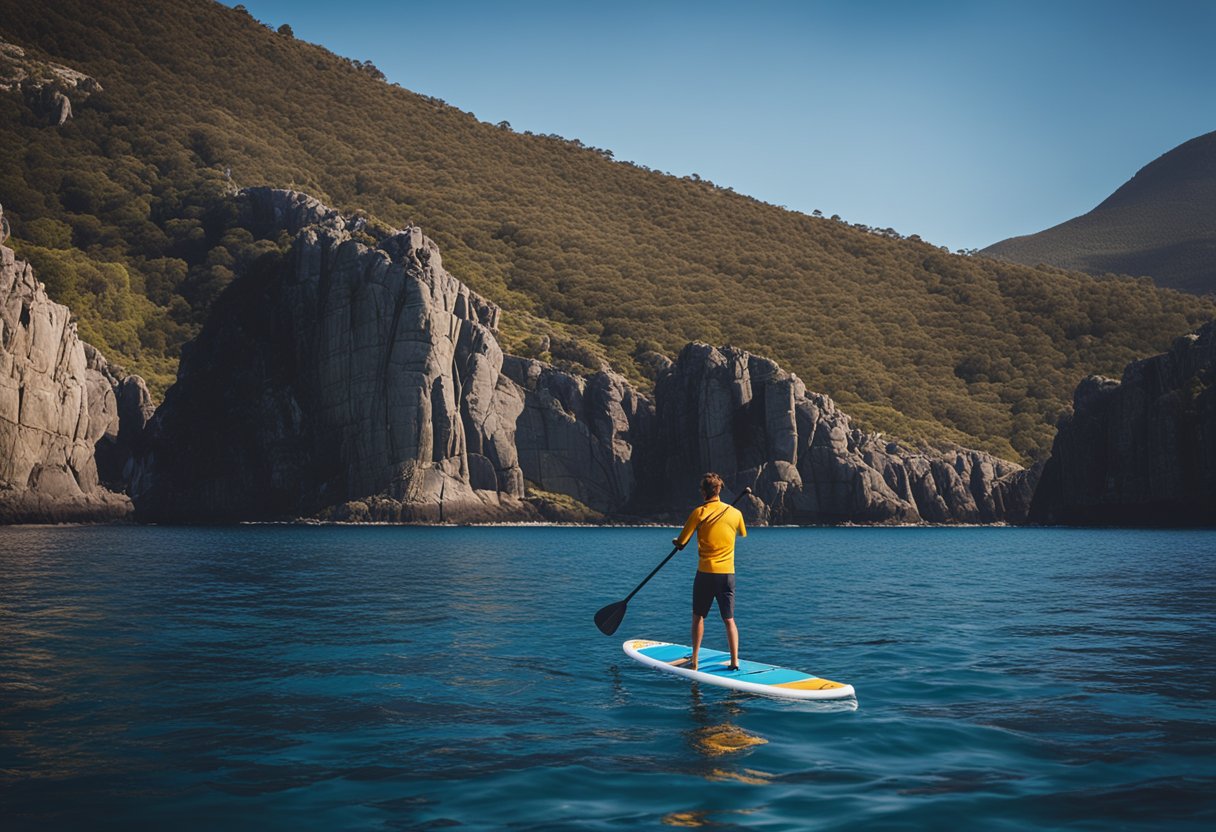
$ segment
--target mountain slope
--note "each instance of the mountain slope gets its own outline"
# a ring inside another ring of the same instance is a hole
[[[1036,234],[1007,239],[984,249],[982,253],[1026,264],[1047,263],[1097,274],[1114,273],[1152,277],[1158,285],[1196,293],[1216,293],[1216,131],[1187,141],[1142,168],[1135,176],[1089,213]]]
[[[1078,378],[1090,372],[1114,372],[1216,314],[1216,304],[1130,280],[1098,280],[1086,275],[951,255],[927,243],[783,210],[692,178],[678,179],[556,137],[522,135],[382,81],[374,69],[270,30],[243,12],[202,0],[37,3],[0,0],[0,34],[39,59],[63,64],[95,78],[101,85],[60,129],[21,106],[0,106],[0,198],[13,225],[14,247],[43,275],[52,297],[73,306],[86,339],[163,390],[171,380],[182,343],[194,336],[218,291],[267,254],[281,252],[287,240],[256,240],[231,226],[226,195],[235,186],[269,184],[304,189],[338,208],[398,227],[416,223],[441,247],[449,271],[504,309],[504,347],[513,352],[593,369],[603,358],[639,385],[654,377],[657,351],[673,355],[689,340],[728,344],[771,357],[851,412],[861,424],[909,439],[951,440],[1022,461],[1046,454],[1057,418]],[[442,61],[441,38],[410,44]]]

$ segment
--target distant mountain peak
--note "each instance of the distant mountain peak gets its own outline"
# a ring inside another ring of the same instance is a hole
[[[1143,167],[1127,182],[1109,196],[1095,210],[1113,209],[1125,205],[1152,200],[1197,188],[1210,189],[1216,186],[1216,130],[1190,140],[1174,148]]]
[[[1047,264],[1099,274],[1116,273],[1150,277],[1159,285],[1199,294],[1216,293],[1216,130],[1187,141],[1149,163],[1090,212],[1035,234],[1009,238],[982,250],[984,254],[1029,265]]]

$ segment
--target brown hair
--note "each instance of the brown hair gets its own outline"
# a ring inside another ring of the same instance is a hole
[[[717,473],[709,472],[703,476],[700,486],[702,493],[706,499],[713,497],[718,496],[724,484],[722,479]]]

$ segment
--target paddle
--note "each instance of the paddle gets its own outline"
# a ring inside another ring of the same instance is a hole
[[[611,635],[615,633],[624,618],[628,602],[682,547],[676,546],[666,558],[627,596],[621,601],[605,606],[596,613],[594,619],[597,627],[604,635]],[[731,502],[730,506],[734,506],[742,496],[753,493],[751,487],[745,487],[735,499]],[[726,508],[713,517],[714,522],[725,514]],[[697,525],[697,531],[707,521],[703,520]]]

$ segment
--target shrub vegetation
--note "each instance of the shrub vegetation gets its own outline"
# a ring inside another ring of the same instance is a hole
[[[1165,348],[1171,339],[1216,315],[1214,301],[1158,289],[1147,280],[1109,279],[949,253],[915,237],[784,210],[692,176],[677,178],[559,136],[523,134],[391,84],[370,62],[343,58],[256,21],[247,12],[202,0],[64,0],[39,4],[0,0],[0,35],[41,59],[64,63],[97,78],[105,89],[75,106],[75,118],[57,130],[13,99],[0,109],[0,194],[21,254],[33,260],[55,297],[72,305],[88,338],[164,390],[183,343],[196,332],[213,299],[255,259],[286,244],[231,229],[231,188],[265,183],[304,190],[345,211],[359,210],[394,227],[416,222],[441,246],[448,270],[502,306],[505,348],[586,368],[607,360],[644,388],[653,374],[655,351],[672,354],[690,339],[740,346],[774,358],[816,390],[828,392],[866,425],[912,441],[951,439],[1023,461],[1044,456],[1075,383],[1088,372],[1117,373],[1127,361]]]

